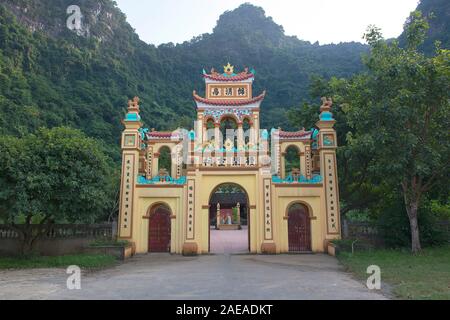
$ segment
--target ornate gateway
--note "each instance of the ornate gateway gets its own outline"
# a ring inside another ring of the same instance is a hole
[[[204,98],[194,91],[192,100],[196,103],[197,116],[192,130],[178,129],[172,132],[162,132],[152,129],[143,128],[138,97],[129,102],[128,111],[123,122],[125,129],[122,136],[123,164],[122,169],[119,226],[119,237],[134,242],[137,253],[154,252],[165,252],[189,254],[209,253],[212,239],[222,232],[236,232],[236,236],[248,241],[248,252],[258,253],[311,252],[326,252],[330,241],[340,237],[339,196],[337,178],[335,121],[331,112],[332,100],[324,97],[318,121],[313,129],[288,132],[275,128],[268,130],[260,128],[261,105],[265,97],[265,92],[253,96],[253,83],[256,72],[247,68],[238,73],[235,67],[228,63],[222,73],[212,69],[210,73],[202,70],[205,83]]]

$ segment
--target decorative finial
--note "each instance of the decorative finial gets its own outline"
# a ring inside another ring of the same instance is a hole
[[[132,122],[141,121],[141,118],[139,114],[140,110],[139,109],[139,101],[140,101],[138,97],[134,97],[133,100],[128,100],[128,111],[124,121],[127,121]]]
[[[322,102],[321,111],[329,111],[331,108],[333,104],[332,98],[328,97],[323,97],[321,98]]]
[[[321,113],[320,116],[320,120],[323,121],[334,121],[333,116],[333,115],[330,111],[333,104],[332,98],[327,97],[323,97],[321,98],[322,102],[322,106],[320,108]]]
[[[138,107],[139,105],[140,100],[139,97],[135,96],[133,99],[133,105],[134,107]]]
[[[224,67],[224,73],[228,75],[230,75],[234,73],[234,66],[233,66],[228,62],[229,63],[225,66]]]

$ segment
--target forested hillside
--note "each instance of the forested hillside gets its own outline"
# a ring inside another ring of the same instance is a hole
[[[20,135],[34,131],[40,126],[51,127],[65,125],[81,129],[89,135],[104,140],[116,156],[118,141],[122,127],[121,123],[127,99],[136,95],[141,97],[143,118],[146,126],[159,129],[172,129],[178,126],[190,126],[195,112],[191,90],[203,91],[203,84],[201,74],[202,69],[219,68],[229,61],[239,70],[245,67],[253,68],[257,71],[256,91],[267,90],[268,94],[263,106],[263,125],[267,127],[276,126],[291,128],[284,111],[310,99],[309,92],[310,78],[315,75],[325,78],[336,77],[348,77],[362,70],[361,55],[368,51],[368,47],[360,43],[345,43],[334,45],[318,45],[285,35],[283,28],[266,15],[263,9],[246,3],[235,10],[223,13],[211,34],[204,34],[180,45],[166,44],[157,47],[142,42],[127,21],[125,16],[111,0],[77,0],[83,15],[82,30],[77,33],[66,28],[67,8],[74,3],[70,0],[0,0],[0,134]],[[426,0],[418,6],[428,12],[437,12],[436,19],[431,20],[433,39],[442,37],[443,47],[448,46],[448,2],[441,0]]]
[[[435,42],[439,40],[442,48],[450,48],[450,1],[446,0],[421,0],[416,10],[421,11],[423,15],[429,19],[430,27],[427,33],[427,37],[421,48],[426,53],[430,55],[435,53]],[[400,43],[404,44],[406,40],[406,35],[403,33],[400,37]]]
[[[77,1],[83,13],[83,30],[78,34],[66,28],[67,8],[73,2],[68,0],[0,0],[0,133],[19,135],[36,129],[41,126],[51,127],[65,125],[80,128],[91,136],[99,138],[112,145],[117,145],[121,129],[120,121],[128,98],[138,94],[141,98],[143,118],[147,126],[162,129],[174,128],[179,125],[190,126],[195,111],[192,99],[192,89],[203,90],[201,72],[203,68],[219,67],[229,61],[241,69],[247,66],[257,70],[256,90],[267,89],[268,95],[264,104],[266,125],[287,125],[278,109],[285,109],[305,99],[309,99],[308,93],[309,79],[314,74],[325,76],[348,76],[361,70],[360,55],[367,50],[364,45],[357,43],[321,46],[283,35],[283,28],[266,16],[263,9],[246,4],[233,11],[224,13],[220,18],[212,34],[205,34],[179,45],[166,44],[157,48],[141,41],[127,22],[123,13],[109,0],[89,0]]]

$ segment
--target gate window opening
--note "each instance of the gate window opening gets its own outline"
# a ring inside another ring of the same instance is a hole
[[[164,146],[160,149],[159,154],[158,168],[160,175],[163,175],[172,176],[172,171],[171,173],[172,166],[171,151],[169,147]]]
[[[222,120],[220,124],[220,132],[222,136],[222,146],[225,148],[237,148],[237,138],[236,131],[238,127],[236,120],[232,118],[228,117],[223,119]]]
[[[300,154],[299,149],[295,146],[290,146],[286,149],[285,162],[285,175],[288,176],[292,174],[293,175],[298,175],[300,171]]]

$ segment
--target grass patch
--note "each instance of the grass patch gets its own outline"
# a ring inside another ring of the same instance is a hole
[[[76,265],[84,269],[95,269],[102,268],[114,265],[117,261],[115,257],[110,255],[78,254],[80,255],[73,255],[57,256],[53,257],[45,256],[17,257],[0,257],[0,269],[19,269],[42,268],[65,268],[71,265]]]
[[[129,245],[129,241],[125,240],[120,240],[100,239],[96,239],[89,244],[90,247],[101,247],[105,246],[120,247],[128,246]]]
[[[393,294],[397,297],[403,299],[450,299],[450,245],[440,247],[423,249],[422,253],[416,255],[412,255],[409,250],[370,250],[355,252],[353,256],[350,252],[342,252],[337,255],[340,262],[345,266],[347,270],[353,273],[360,279],[365,280],[369,276],[366,272],[368,265],[378,265],[381,269],[381,280],[393,286]]]

